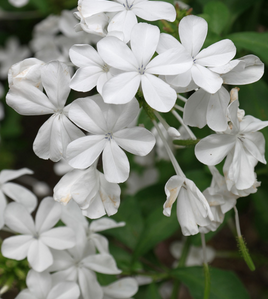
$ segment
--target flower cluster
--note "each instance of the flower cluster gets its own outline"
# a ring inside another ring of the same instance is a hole
[[[21,187],[7,181],[32,172],[26,168],[18,171],[3,171],[0,175],[0,228],[5,225],[12,231],[20,234],[3,240],[2,253],[6,257],[18,260],[26,258],[32,268],[27,277],[27,289],[20,293],[17,298],[59,298],[60,290],[65,289],[64,298],[94,298],[99,299],[128,298],[137,292],[137,284],[132,278],[124,278],[104,287],[99,284],[95,272],[117,275],[121,273],[109,252],[107,239],[97,232],[125,225],[106,218],[92,221],[90,225],[84,216],[93,219],[116,214],[119,208],[121,191],[119,184],[127,181],[130,176],[130,163],[126,152],[134,154],[141,164],[142,157],[154,157],[154,146],[157,156],[171,160],[175,173],[165,184],[166,200],[163,207],[163,214],[170,217],[173,205],[177,199],[177,217],[183,235],[187,236],[216,230],[223,221],[225,213],[235,207],[237,199],[256,192],[259,185],[255,169],[258,162],[265,163],[265,140],[260,130],[268,125],[268,121],[261,121],[239,109],[238,88],[228,89],[228,85],[241,85],[253,83],[262,77],[265,67],[258,57],[250,55],[235,59],[236,47],[230,39],[224,39],[202,49],[207,36],[208,24],[203,18],[189,14],[180,20],[177,33],[179,40],[170,34],[161,32],[157,26],[137,21],[137,17],[149,22],[162,19],[172,22],[177,18],[175,9],[171,4],[159,1],[137,0],[79,0],[75,17],[79,19],[79,23],[75,22],[72,12],[64,11],[60,17],[51,16],[36,26],[31,46],[37,58],[29,58],[15,64],[8,70],[9,89],[6,99],[8,105],[21,115],[51,115],[39,130],[33,144],[33,150],[40,159],[68,162],[69,169],[54,188],[53,198],[49,197],[42,200],[34,220],[30,214],[36,207],[36,197]],[[195,144],[195,155],[198,160],[209,167],[212,177],[211,185],[202,193],[193,181],[186,177],[175,156],[174,139],[181,146],[191,138]],[[189,126],[201,128],[207,126],[216,133],[198,141]],[[151,132],[138,122],[141,109],[145,112],[154,127]],[[177,119],[179,129],[170,126],[160,113],[170,113]],[[153,183],[158,176],[151,167],[146,175],[155,176],[148,184],[144,178],[143,186]],[[76,98],[69,104],[69,94],[79,92],[80,98]],[[222,174],[216,166],[225,158]],[[7,205],[6,195],[17,202]],[[191,95],[187,99],[180,95],[190,91]],[[182,108],[178,99],[186,103]],[[60,221],[67,226],[58,226]],[[22,60],[27,54],[21,53]],[[87,93],[81,98],[81,92]]]

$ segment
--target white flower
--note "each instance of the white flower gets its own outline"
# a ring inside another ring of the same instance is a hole
[[[215,94],[211,94],[202,89],[200,89],[191,95],[188,99],[186,103],[184,108],[183,119],[186,125],[195,126],[199,128],[203,128],[207,124],[212,130],[217,131],[225,131],[228,125],[227,112],[227,108],[230,101],[230,95],[227,90],[222,86]]]
[[[5,257],[17,260],[21,260],[27,257],[28,261],[33,269],[38,272],[41,272],[45,270],[53,264],[53,257],[49,248],[60,250],[73,247],[75,244],[75,236],[72,229],[64,227],[51,228],[59,221],[61,214],[61,206],[53,200],[53,198],[48,197],[42,200],[36,215],[35,224],[30,214],[25,207],[17,203],[10,203],[5,210],[5,221],[7,226],[12,230],[21,234],[7,238],[3,241],[1,250],[3,255]]]
[[[12,85],[16,85],[16,83],[20,82],[25,80],[41,90],[42,90],[41,77],[41,66],[45,65],[46,64],[42,61],[35,58],[29,58],[15,64],[9,69],[8,76],[9,87],[11,88]]]
[[[230,104],[229,111],[231,122],[230,127],[225,131],[220,134],[215,134],[208,136],[200,141],[195,148],[195,153],[198,160],[207,165],[215,165],[219,163],[227,156],[228,166],[229,164],[228,176],[235,184],[236,188],[241,190],[250,188],[255,182],[254,168],[257,160],[265,164],[266,162],[264,155],[265,140],[262,133],[256,131],[268,126],[268,121],[262,121],[251,116],[245,116],[240,123],[237,116],[238,108],[238,100],[236,100]]]
[[[106,180],[112,183],[118,183],[126,181],[129,175],[129,164],[127,156],[120,147],[133,154],[144,156],[148,154],[152,149],[155,143],[155,138],[149,131],[141,127],[133,127],[129,128],[128,125],[135,119],[139,112],[138,100],[134,99],[129,103],[124,105],[109,105],[104,103],[99,96],[94,98],[87,98],[79,99],[72,103],[69,113],[69,118],[77,125],[86,131],[92,134],[78,139],[69,144],[67,148],[67,158],[71,166],[75,168],[83,169],[91,166],[102,152],[103,165],[104,173]]]
[[[133,278],[122,278],[102,288],[104,295],[103,299],[130,299],[131,296],[135,295],[138,290],[138,285],[135,279]]]
[[[11,183],[10,181],[15,179],[23,175],[28,174],[33,174],[32,170],[25,168],[18,170],[2,170],[0,173],[0,230],[4,224],[4,214],[7,203],[6,196],[25,206],[27,210],[31,213],[36,207],[37,203],[37,199],[35,195],[26,188],[15,183]]]
[[[19,41],[16,37],[10,37],[6,42],[5,47],[6,45],[5,49],[0,49],[0,78],[3,79],[7,78],[9,68],[14,64],[26,58],[30,54],[30,50],[25,46],[20,46]]]
[[[54,285],[51,275],[46,271],[39,273],[33,270],[29,270],[26,281],[28,288],[19,293],[19,295],[14,299],[62,299],[60,298],[69,299],[78,299],[80,294],[79,288],[77,284],[73,282],[67,281],[60,282]]]
[[[97,233],[105,230],[124,226],[126,222],[120,222],[118,223],[112,219],[106,217],[96,220],[92,221],[90,224],[82,214],[82,211],[74,200],[71,200],[67,205],[62,208],[62,214],[61,218],[64,223],[69,227],[73,228],[74,230],[81,229],[85,231],[88,240],[97,248],[100,253],[109,253],[108,242],[107,238]]]
[[[159,41],[160,33],[158,27],[143,23],[139,23],[133,27],[130,41],[131,49],[122,41],[114,37],[106,37],[98,43],[98,51],[103,59],[108,65],[113,67],[122,71],[122,73],[113,77],[104,84],[103,91],[103,98],[106,103],[123,104],[131,101],[136,94],[140,85],[146,102],[154,109],[161,112],[167,112],[171,110],[175,103],[177,98],[176,92],[166,83],[153,74],[166,75],[172,75],[186,72],[192,66],[192,60],[190,56],[183,48],[179,49],[170,49],[157,56],[151,60],[156,50]]]
[[[99,54],[92,46],[88,45],[74,45],[70,50],[69,54],[72,62],[79,68],[72,78],[70,85],[71,88],[75,90],[84,92],[89,91],[96,86],[99,93],[102,94],[102,89],[104,84],[112,77],[112,73],[109,66],[105,63]]]
[[[180,22],[179,27],[179,34],[181,43],[169,34],[161,34],[159,45],[157,49],[157,53],[162,53],[168,49],[186,49],[192,58],[192,66],[190,70],[180,75],[172,76],[166,76],[167,82],[173,85],[183,87],[187,87],[191,82],[193,80],[195,84],[210,93],[214,93],[218,91],[222,85],[223,80],[219,74],[213,71],[213,68],[225,65],[235,56],[236,49],[232,41],[227,39],[218,42],[200,51],[206,38],[208,27],[207,22],[200,17],[192,15],[184,17]]]
[[[209,224],[209,220],[213,220],[213,216],[208,203],[205,197],[191,180],[176,175],[171,177],[168,181],[165,186],[165,192],[167,196],[167,199],[164,205],[164,215],[169,216],[171,215],[171,210],[173,203],[177,200],[177,217],[181,227],[183,235],[187,236],[192,235],[199,233],[198,225],[201,226],[205,226]]]
[[[80,0],[78,4],[78,10],[85,20],[92,16],[99,15],[105,12],[111,12],[115,14],[111,19],[107,28],[109,32],[114,31],[119,31],[123,32],[125,37],[125,41],[128,42],[130,37],[131,32],[135,24],[137,24],[137,16],[143,19],[150,21],[155,21],[160,19],[164,19],[172,22],[176,19],[176,14],[174,6],[169,3],[164,2],[160,1],[136,0],[121,0],[117,1],[99,0]]]
[[[106,274],[118,274],[122,272],[116,267],[115,261],[111,255],[107,254],[95,254],[95,246],[89,242],[83,229],[76,231],[77,240],[76,245],[74,248],[61,252],[53,250],[54,263],[49,270],[50,272],[54,272],[52,276],[55,283],[64,280],[77,282],[80,288],[82,298],[86,298],[103,299],[103,291],[97,280],[96,275],[93,271]]]
[[[66,147],[69,142],[84,135],[67,117],[69,106],[64,107],[65,104],[70,91],[69,85],[70,81],[69,71],[67,66],[58,62],[53,62],[42,67],[41,74],[42,84],[47,94],[47,97],[44,93],[34,86],[26,81],[24,81],[12,86],[7,96],[7,104],[19,113],[23,115],[38,115],[53,114],[42,126],[39,130],[33,145],[33,149],[36,155],[43,159],[50,159],[53,161],[58,161],[65,156]]]
[[[203,251],[202,247],[190,246],[189,252],[186,261],[185,265],[189,267],[194,266],[199,266],[203,265],[204,260],[203,259]],[[181,258],[181,257],[183,246],[182,242],[177,242],[177,241],[172,243],[170,247],[170,251],[174,258],[178,259],[177,260]],[[206,252],[207,262],[209,263],[213,261],[216,255],[215,251],[212,247],[208,246],[206,246]]]
[[[224,84],[239,85],[251,84],[259,80],[262,76],[264,72],[264,65],[258,57],[254,55],[247,55],[238,59],[230,61],[227,65],[216,68],[210,69],[215,72],[220,74],[224,82]]]
[[[95,166],[92,166],[85,170],[74,170],[63,176],[54,189],[54,199],[66,205],[72,198],[79,206],[82,210],[82,214],[92,219],[100,218],[107,213],[110,216],[116,213],[119,207],[121,190],[118,184],[108,182],[105,178],[103,174],[96,169]]]
[[[18,8],[26,5],[29,1],[30,0],[8,0],[10,4],[11,4],[16,7],[18,7]]]

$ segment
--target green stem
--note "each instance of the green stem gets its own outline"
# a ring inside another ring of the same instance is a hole
[[[187,257],[189,253],[191,243],[191,239],[190,237],[186,237],[186,239],[184,243],[181,256],[178,264],[176,268],[184,267],[187,259]],[[180,287],[180,283],[181,284],[179,279],[174,279],[173,290],[172,289],[172,294],[170,299],[177,299]]]
[[[204,295],[204,299],[209,299],[210,293],[210,276],[209,267],[207,263],[204,263],[203,265],[204,269],[205,279],[205,286]]]
[[[187,139],[189,140],[173,140],[173,144],[178,145],[189,147],[194,146],[201,140],[199,139],[193,140]]]
[[[255,266],[249,254],[249,252],[245,242],[243,236],[237,236],[238,246],[243,257],[246,263],[251,271],[255,271]]]

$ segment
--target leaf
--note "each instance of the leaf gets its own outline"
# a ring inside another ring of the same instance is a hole
[[[263,240],[268,241],[268,231],[267,229],[268,225],[268,221],[267,212],[268,208],[267,191],[265,190],[258,190],[258,192],[254,194],[251,195],[253,199],[252,202],[254,204],[255,210],[254,217],[255,215],[255,224],[258,230],[258,232],[260,236]]]
[[[244,109],[246,114],[250,114],[251,115],[262,120],[268,120],[268,103],[267,101],[268,87],[267,83],[263,80],[259,80],[258,82],[249,85],[241,86],[239,93],[239,97],[240,109]],[[261,132],[263,133],[266,140],[268,140],[268,128],[264,128]],[[266,157],[267,159],[268,144],[266,141]]]
[[[210,287],[210,299],[229,299],[233,298],[238,299],[250,299],[249,295],[247,291],[235,273],[232,272],[210,267],[211,286]],[[171,273],[174,277],[179,279],[183,283],[187,286],[190,292],[194,299],[203,299],[204,289],[204,271],[202,267],[189,267],[185,268],[180,268],[175,270]]]
[[[123,200],[120,206],[118,213],[111,217],[118,222],[123,221],[127,224],[123,227],[108,230],[105,234],[115,237],[116,239],[124,244],[133,250],[135,248],[138,241],[141,233],[143,229],[143,219],[138,201],[132,197],[128,197]]]
[[[159,293],[157,287],[155,283],[151,283],[147,288],[145,297],[144,298],[156,299],[160,299],[162,298]]]
[[[208,20],[209,30],[219,35],[223,32],[226,26],[230,20],[230,13],[227,6],[223,3],[219,1],[214,1],[206,4],[204,8],[204,13],[209,16]]]
[[[240,50],[240,49],[244,49],[249,51],[255,54],[260,57],[260,58],[264,63],[268,64],[268,33],[266,32],[262,33],[254,32],[240,32],[238,33],[234,33],[227,36],[227,38],[232,40],[237,48]]]
[[[179,229],[179,224],[177,218],[175,208],[170,217],[163,216],[163,208],[159,207],[154,210],[151,214],[149,214],[145,221],[144,225],[144,229],[141,235],[138,243],[135,249],[134,254],[134,259],[145,254],[157,244],[162,241],[166,239],[175,233]]]

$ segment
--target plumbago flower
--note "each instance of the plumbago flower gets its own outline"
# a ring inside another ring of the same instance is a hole
[[[33,145],[33,149],[36,155],[43,159],[50,159],[53,161],[58,161],[65,156],[65,151],[68,143],[76,138],[84,136],[81,130],[76,127],[67,117],[69,106],[64,107],[65,104],[70,91],[70,75],[67,66],[59,62],[52,62],[41,68],[41,79],[43,87],[46,91],[47,97],[44,93],[27,81],[18,82],[11,87],[6,99],[9,106],[22,115],[38,115],[53,114],[42,126],[39,130]]]
[[[86,298],[103,299],[103,291],[99,283],[98,283],[95,271],[100,273],[109,274],[118,274],[122,272],[117,268],[116,263],[112,256],[110,254],[104,253],[96,254],[95,246],[87,240],[87,237],[84,230],[76,230],[76,245],[71,249],[59,252],[60,251],[53,250],[54,263],[49,269],[50,272],[54,272],[52,276],[54,283],[66,280],[76,282],[79,286],[81,292],[82,298]]]
[[[177,198],[177,217],[181,227],[183,235],[187,236],[192,235],[199,233],[199,229],[198,226],[205,226],[209,224],[214,218],[209,205],[205,197],[192,181],[184,177],[176,175],[171,177],[168,181],[165,186],[165,192],[167,196],[167,200],[164,204],[164,210],[163,212],[165,216],[170,216],[172,206]]]
[[[71,88],[75,90],[84,92],[89,91],[96,86],[99,93],[102,94],[102,89],[104,84],[112,77],[113,71],[103,60],[99,54],[92,46],[88,45],[74,45],[70,50],[69,54],[72,62],[79,68],[72,78],[70,85]],[[98,49],[98,43],[97,46]]]
[[[131,299],[130,297],[134,295],[135,295],[138,290],[138,285],[135,279],[133,278],[123,278],[104,287],[102,287],[102,290],[104,295],[103,299]]]
[[[195,148],[195,155],[199,161],[207,165],[215,165],[219,163],[227,156],[226,162],[224,163],[228,164],[228,171],[225,167],[225,176],[232,180],[236,189],[242,190],[250,188],[256,183],[254,168],[258,161],[266,164],[264,155],[265,141],[262,133],[256,131],[268,126],[268,121],[262,121],[251,116],[246,116],[239,121],[238,114],[238,100],[234,100],[229,107],[229,117],[231,122],[228,129],[226,131],[208,136],[200,141]]]
[[[99,218],[106,214],[109,216],[116,214],[120,204],[120,196],[121,190],[118,184],[108,182],[103,174],[96,169],[95,165],[94,165],[85,170],[80,170],[76,169],[65,174],[54,188],[54,199],[59,202],[66,205],[72,198],[76,202],[82,211],[83,215],[93,219]]]
[[[120,222],[118,223],[112,219],[106,217],[100,218],[102,219],[92,221],[90,224],[82,214],[81,210],[74,200],[72,200],[65,206],[63,206],[61,219],[67,226],[73,228],[74,230],[81,229],[85,231],[88,241],[91,242],[100,253],[109,253],[108,242],[107,238],[97,233],[105,230],[125,226],[125,222]]]
[[[166,76],[167,82],[175,86],[184,87],[188,86],[192,80],[195,84],[194,90],[198,86],[210,93],[214,93],[218,91],[222,85],[223,80],[219,74],[213,71],[214,68],[226,65],[235,55],[236,49],[232,41],[227,39],[218,42],[200,51],[206,38],[208,28],[208,24],[203,18],[192,15],[184,17],[180,22],[179,27],[179,34],[181,43],[169,34],[161,34],[159,44],[157,50],[158,53],[162,53],[170,49],[186,50],[191,58],[191,66],[188,71],[181,74],[164,74],[167,75],[177,75],[175,76]]]
[[[215,94],[211,94],[202,89],[200,89],[191,95],[188,99],[184,108],[183,119],[185,124],[202,128],[207,124],[213,131],[225,131],[228,125],[227,108],[230,101],[230,96],[226,89],[222,86]],[[243,85],[253,83],[259,80],[262,76],[264,72],[264,65],[259,58],[253,55],[248,55],[236,60],[232,60],[229,64],[212,69],[214,72],[219,73],[225,84],[238,85]]]
[[[113,37],[104,37],[98,44],[98,51],[104,61],[110,66],[122,71],[122,73],[116,75],[106,82],[103,87],[102,94],[105,103],[119,104],[123,104],[132,100],[139,89],[140,85],[146,102],[154,109],[161,112],[167,112],[171,110],[177,100],[177,95],[174,89],[168,84],[155,75],[175,75],[186,72],[192,66],[192,60],[190,55],[186,52],[184,48],[176,49],[169,49],[165,51],[151,60],[156,50],[160,36],[160,31],[158,27],[143,23],[139,23],[133,27],[130,40],[131,49],[123,42],[117,38]]]
[[[107,29],[109,33],[114,31],[119,32],[123,32],[124,36],[125,42],[129,41],[131,32],[135,24],[137,24],[137,16],[145,20],[152,21],[163,19],[167,20],[171,22],[175,21],[176,16],[176,12],[174,6],[169,3],[159,1],[137,0],[121,0],[117,1],[99,0],[80,0],[78,3],[78,10],[83,19],[88,20],[95,17],[101,18],[105,20],[105,16],[106,15],[102,14],[108,12],[113,13],[113,17],[109,20],[109,24]]]
[[[28,288],[19,293],[19,295],[14,299],[64,299],[62,298],[69,299],[78,299],[80,295],[80,291],[78,286],[76,283],[68,281],[63,281],[56,284],[54,283],[50,274],[46,271],[39,273],[33,270],[30,270],[27,275],[26,282]]]
[[[48,197],[43,199],[38,209],[35,220],[35,224],[30,214],[25,207],[17,203],[10,203],[5,211],[5,223],[10,229],[21,234],[21,235],[12,236],[4,240],[1,248],[3,256],[17,260],[21,260],[27,257],[28,261],[33,269],[38,272],[41,272],[45,270],[53,264],[53,257],[49,248],[53,248],[57,250],[61,250],[75,246],[75,236],[73,230],[67,227],[63,227],[51,228],[59,221],[61,214],[61,206],[53,200],[53,198]]]
[[[71,166],[75,168],[82,169],[86,168],[92,165],[102,152],[103,167],[105,179],[109,182],[114,183],[118,183],[126,181],[129,175],[129,162],[127,156],[120,147],[133,154],[144,156],[148,154],[152,149],[155,143],[155,138],[149,131],[141,127],[128,127],[138,115],[139,111],[139,106],[136,98],[124,105],[109,105],[104,103],[100,96],[75,100],[71,105],[69,113],[69,118],[77,125],[86,131],[91,133],[91,135],[76,139],[67,146],[67,158]],[[102,181],[104,187],[106,182]]]
[[[33,174],[32,170],[25,168],[18,170],[2,170],[0,173],[0,230],[4,225],[4,217],[5,209],[7,205],[7,200],[6,196],[21,204],[31,213],[36,207],[37,203],[37,199],[35,195],[30,191],[24,187],[17,184],[8,182],[15,179],[23,175],[29,174]]]

